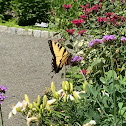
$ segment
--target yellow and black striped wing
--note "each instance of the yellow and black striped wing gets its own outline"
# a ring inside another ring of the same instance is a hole
[[[55,73],[58,73],[62,68],[66,60],[68,60],[69,56],[70,58],[70,53],[64,48],[66,47],[63,47],[60,43],[53,41],[50,40],[48,41],[51,52],[53,56],[52,61],[52,67],[54,72],[55,70]]]

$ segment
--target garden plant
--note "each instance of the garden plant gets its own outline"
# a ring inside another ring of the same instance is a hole
[[[51,0],[50,3],[50,17],[49,28],[53,28],[57,30],[58,34],[59,32],[62,38],[57,41],[64,45],[69,51],[73,56],[71,60],[70,66],[65,75],[62,75],[66,77],[62,84],[62,90],[56,91],[54,82],[52,82],[50,90],[47,90],[44,96],[38,95],[37,100],[32,103],[29,100],[28,96],[25,93],[25,98],[22,102],[18,102],[13,108],[9,115],[9,119],[13,115],[14,115],[18,112],[22,113],[26,118],[26,122],[28,126],[32,125],[33,123],[39,126],[94,126],[92,125],[101,126],[126,126],[126,0],[62,0]]]

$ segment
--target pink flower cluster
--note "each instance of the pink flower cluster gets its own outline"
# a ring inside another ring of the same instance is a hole
[[[78,35],[84,36],[84,34],[86,31],[87,30],[82,30],[78,32]]]
[[[66,11],[67,11],[71,8],[71,4],[66,5],[64,4],[63,6]]]
[[[73,34],[75,30],[76,29],[66,29],[66,30],[69,35],[73,35]]]
[[[84,24],[84,20],[82,19],[74,19],[76,20],[72,20],[73,25],[74,24],[79,28],[80,27],[83,22]]]
[[[81,69],[82,72],[85,76],[87,74],[87,70],[83,68],[84,69]]]
[[[89,4],[84,5],[86,6],[80,5],[81,9],[82,7],[83,16],[81,15],[82,20],[83,18],[88,19],[90,16],[90,14],[93,10],[95,13],[99,12],[102,7],[102,5],[101,4],[97,4],[93,5],[90,9],[89,6]]]
[[[100,25],[104,25],[102,24],[105,23],[110,24],[110,23],[114,25],[114,26],[123,25],[126,21],[126,17],[123,17],[118,15],[114,15],[114,13],[112,12],[105,12],[105,17],[97,17],[97,21]]]

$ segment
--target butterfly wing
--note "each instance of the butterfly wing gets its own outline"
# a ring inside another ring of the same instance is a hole
[[[58,73],[62,68],[66,60],[70,57],[70,53],[64,48],[66,47],[63,47],[60,43],[53,41],[50,40],[48,41],[51,52],[53,56],[52,61],[52,67],[54,72],[55,70],[55,73]]]

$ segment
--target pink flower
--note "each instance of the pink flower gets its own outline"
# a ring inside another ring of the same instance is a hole
[[[73,35],[73,31],[74,33],[75,29],[66,29],[66,31],[67,31],[69,35]]]
[[[87,71],[87,70],[83,68],[82,70],[81,70],[84,75],[86,75]]]
[[[106,18],[102,17],[97,17],[97,23],[98,21],[100,25],[104,25],[103,24],[106,20]]]
[[[84,10],[89,7],[89,6],[88,2],[85,6],[81,5],[79,6],[83,9],[81,10]]]
[[[73,25],[74,24],[78,27],[80,27],[83,22],[84,24],[84,20],[82,19],[74,19],[76,20],[72,20]]]
[[[81,14],[80,18],[84,20],[88,19],[87,18],[86,16]]]
[[[94,4],[96,5],[92,6],[92,11],[93,9],[96,13],[97,12],[102,8],[101,4],[97,5],[99,4]]]
[[[87,30],[82,30],[77,33],[80,34],[82,37],[86,31]]]
[[[64,42],[66,40],[62,39],[58,39],[58,42],[62,42],[60,41]]]
[[[105,12],[106,17],[111,17],[113,14],[113,12]]]
[[[64,3],[63,8],[64,6],[65,10],[69,10],[71,8],[71,4],[65,5]]]
[[[51,9],[50,11],[52,16],[56,16],[55,15]]]
[[[126,22],[126,17],[119,17],[121,18],[121,22]]]

